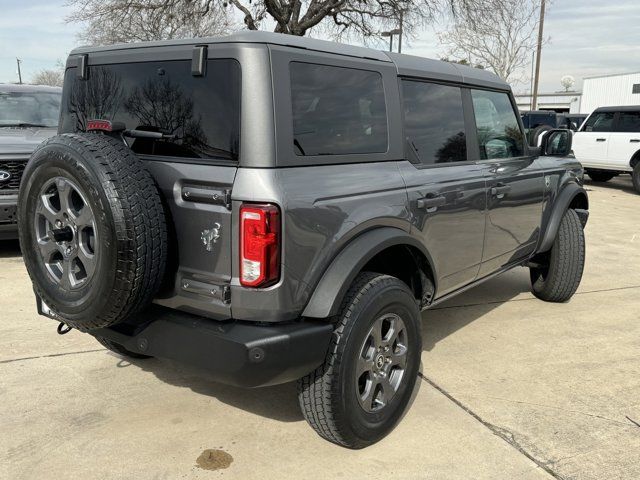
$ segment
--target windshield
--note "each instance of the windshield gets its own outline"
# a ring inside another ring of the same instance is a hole
[[[0,128],[5,127],[57,127],[58,123],[61,98],[61,94],[54,92],[37,92],[0,92]]]

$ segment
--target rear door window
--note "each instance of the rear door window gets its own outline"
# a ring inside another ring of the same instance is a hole
[[[409,145],[422,164],[427,165],[433,164],[466,161],[467,156],[462,94],[460,87],[423,82],[404,80],[402,84],[405,136]]]
[[[614,112],[599,112],[591,115],[585,123],[583,130],[587,132],[611,132],[613,125],[615,114]]]
[[[378,72],[325,65],[291,62],[290,69],[293,127],[293,145],[297,156],[362,154],[387,152],[388,146],[387,116],[382,76]]]
[[[634,112],[620,112],[616,129],[617,132],[633,132],[637,133],[640,132],[640,111]]]
[[[191,76],[191,61],[173,61],[89,66],[88,80],[76,79],[75,69],[67,70],[65,96],[63,100],[63,120],[62,131],[85,131],[87,120],[102,119],[123,123],[126,128],[165,133],[166,139],[134,138],[126,139],[132,150],[142,155],[238,160],[240,118],[240,67],[237,61],[230,59],[210,59],[207,64],[206,75],[202,77]]]

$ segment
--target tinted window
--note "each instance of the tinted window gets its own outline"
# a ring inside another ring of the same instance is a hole
[[[514,110],[509,97],[506,93],[476,90],[472,90],[472,97],[481,159],[493,159],[517,157],[524,155],[524,138]]]
[[[616,131],[621,132],[640,132],[640,111],[636,112],[620,112],[617,126]]]
[[[601,112],[592,114],[585,123],[583,130],[589,132],[610,132],[612,129],[614,117],[614,112]]]
[[[140,138],[126,138],[134,153],[149,155],[206,158],[237,159],[239,139],[240,109],[240,68],[236,60],[208,60],[206,77],[191,76],[191,61],[149,62],[133,64],[121,64],[89,67],[88,80],[78,80],[74,69],[68,70],[65,80],[63,131],[84,131],[88,119],[103,119],[124,123],[127,128],[165,133],[174,137],[160,140]]]
[[[404,124],[406,138],[410,146],[423,164],[428,164],[466,161],[466,141],[461,90],[457,87],[411,81],[403,81],[403,88]]]
[[[387,150],[387,126],[386,111],[382,77],[379,73],[375,72],[338,67],[292,62],[290,66],[294,146],[297,155],[329,155],[375,153],[381,153]]]
[[[0,127],[14,127],[22,125],[27,126],[31,125],[47,127],[57,127],[60,111],[61,93],[51,92],[40,92],[24,91],[20,92],[10,91],[0,91]]]

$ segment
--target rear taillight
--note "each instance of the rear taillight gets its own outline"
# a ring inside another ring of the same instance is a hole
[[[240,209],[240,284],[247,287],[265,287],[275,283],[279,280],[280,266],[280,216],[278,208],[274,205],[266,204],[243,204]]]

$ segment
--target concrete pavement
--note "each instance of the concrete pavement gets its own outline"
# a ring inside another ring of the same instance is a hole
[[[202,478],[263,479],[280,478],[386,478],[417,479],[640,478],[640,297],[640,196],[632,192],[628,175],[599,186],[590,185],[591,216],[587,230],[587,267],[579,292],[567,305],[545,304],[529,294],[528,271],[520,269],[504,274],[424,314],[424,347],[422,373],[411,409],[391,435],[378,444],[361,451],[349,451],[320,440],[301,418],[292,384],[257,390],[241,390],[212,382],[206,373],[157,359],[130,362],[106,351],[90,337],[73,331],[64,337],[55,334],[55,323],[36,316],[32,291],[15,243],[0,243],[0,479],[130,478],[147,479]]]

